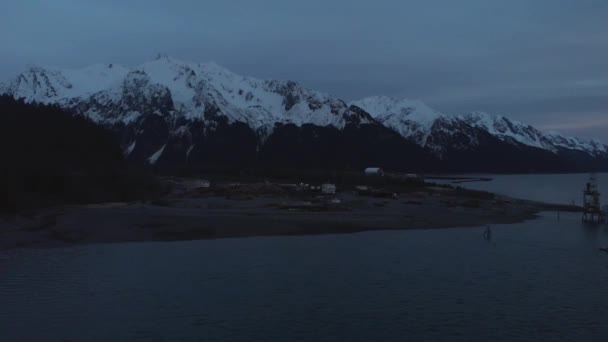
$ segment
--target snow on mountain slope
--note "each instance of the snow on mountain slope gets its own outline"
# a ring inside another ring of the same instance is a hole
[[[22,98],[29,102],[54,103],[58,102],[63,99],[80,97],[84,97],[115,85],[127,74],[128,70],[122,66],[110,64],[104,65],[99,64],[80,69],[68,69],[62,70],[54,68],[44,68],[33,66],[29,67],[6,87],[6,92],[16,97]]]
[[[548,150],[557,153],[561,149],[575,150],[584,152],[592,156],[598,156],[605,155],[608,151],[608,147],[597,140],[588,140],[572,137],[567,137],[555,132],[543,132],[537,129],[532,126],[518,121],[512,120],[500,115],[492,115],[482,112],[474,112],[460,116],[461,119],[470,125],[482,129],[504,141],[518,143],[529,146]]]
[[[374,96],[350,103],[366,111],[379,122],[397,132],[402,136],[433,152],[437,157],[442,158],[451,150],[463,151],[476,149],[480,143],[480,131],[463,122],[456,117],[444,114],[429,107],[423,102],[405,99],[399,99],[383,96]]]
[[[366,111],[379,122],[399,133],[404,137],[414,141],[423,147],[427,147],[440,155],[449,147],[461,150],[475,147],[479,142],[479,131],[483,131],[504,142],[514,145],[520,144],[557,153],[563,149],[580,151],[593,156],[605,156],[608,152],[608,147],[598,141],[569,137],[565,137],[558,133],[546,133],[539,130],[530,125],[498,115],[492,115],[482,112],[473,112],[465,115],[453,116],[443,114],[431,108],[419,101],[392,98],[384,96],[375,96],[352,102],[351,104],[359,107]]]
[[[206,64],[185,62],[167,57],[160,57],[155,60],[130,69],[115,65],[98,65],[76,70],[47,69],[38,67],[30,67],[9,84],[6,92],[17,98],[23,98],[29,102],[56,103],[76,110],[96,121],[109,123],[120,122],[129,123],[141,115],[154,113],[189,120],[210,120],[219,116],[227,118],[229,122],[244,122],[254,129],[271,128],[275,123],[312,124],[323,126],[329,125],[341,128],[345,125],[349,113],[348,106],[343,101],[322,93],[306,89],[292,81],[270,81],[240,76],[213,63]],[[374,120],[362,118],[365,123]]]
[[[563,148],[565,149],[582,151],[588,153],[593,156],[606,156],[608,153],[608,146],[604,144],[597,140],[588,140],[575,137],[568,137],[554,131],[545,132],[546,138],[550,141],[552,145],[558,148]]]
[[[504,141],[520,143],[525,145],[548,150],[555,152],[555,147],[549,142],[541,131],[529,125],[516,121],[510,120],[503,116],[499,115],[491,115],[484,112],[474,112],[458,117],[473,127],[481,128],[492,135]]]
[[[413,140],[421,146],[425,147],[428,139],[437,120],[443,120],[449,122],[453,120],[453,118],[434,110],[423,103],[419,101],[404,99],[400,99],[383,96],[373,96],[350,103],[366,111],[379,122],[401,134],[404,137]]]
[[[347,104],[341,100],[326,94],[305,88],[293,81],[264,80],[238,75],[214,63],[196,63],[180,61],[169,57],[160,57],[153,61],[131,68],[113,64],[99,64],[79,69],[29,67],[10,82],[0,85],[0,93],[24,99],[28,102],[54,103],[82,114],[100,123],[132,125],[143,117],[156,116],[166,123],[171,135],[184,136],[196,134],[193,122],[202,122],[205,131],[221,124],[239,122],[247,124],[263,139],[271,133],[276,124],[331,126],[341,129],[350,123],[379,123],[397,132],[402,136],[434,152],[440,156],[449,150],[463,150],[474,149],[490,135],[504,142],[515,145],[521,144],[558,153],[562,150],[581,151],[593,156],[608,156],[608,147],[597,141],[566,137],[556,133],[545,133],[527,124],[479,112],[458,116],[447,115],[433,109],[419,101],[378,96],[370,97]],[[136,154],[141,145],[132,139],[125,146],[134,146],[130,151]]]

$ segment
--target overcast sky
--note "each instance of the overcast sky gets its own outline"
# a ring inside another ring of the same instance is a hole
[[[238,73],[262,78],[291,79],[299,81],[307,87],[328,92],[348,100],[379,94],[423,100],[440,111],[456,114],[478,110],[505,115],[540,127],[608,141],[608,0],[374,0],[165,0],[5,0],[0,8],[0,80],[10,79],[28,64],[76,67],[97,63],[142,64],[162,52],[179,59],[199,62],[214,61]]]

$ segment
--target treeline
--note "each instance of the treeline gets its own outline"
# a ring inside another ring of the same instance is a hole
[[[81,116],[64,111],[58,107],[35,104],[28,104],[8,96],[0,96],[0,198],[0,211],[14,211],[58,204],[83,203],[126,200],[144,196],[157,190],[152,178],[130,170],[112,133]]]

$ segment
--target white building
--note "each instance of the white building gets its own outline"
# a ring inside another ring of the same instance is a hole
[[[365,175],[372,176],[383,176],[384,174],[384,172],[382,168],[378,167],[369,167],[364,170]]]
[[[326,183],[321,185],[321,192],[324,194],[328,194],[332,195],[336,194],[336,184]]]

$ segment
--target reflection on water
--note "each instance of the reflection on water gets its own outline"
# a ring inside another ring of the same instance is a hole
[[[378,232],[336,236],[278,237],[184,242],[96,245],[65,249],[11,251],[0,254],[0,341],[132,341],[172,341],[255,340],[259,341],[322,340],[402,340],[499,341],[528,340],[589,340],[608,337],[608,254],[598,251],[598,247],[608,245],[608,232],[603,228],[586,229],[581,226],[579,214],[562,214],[559,222],[554,214],[547,214],[544,218],[522,224],[492,227],[492,241],[483,240],[483,228]]]

